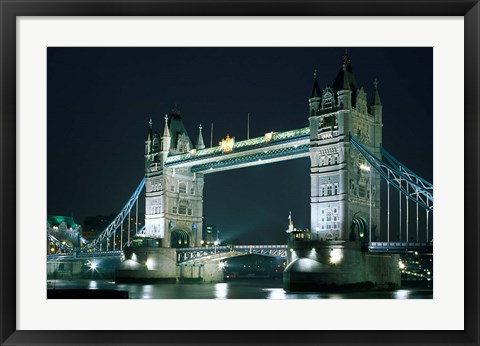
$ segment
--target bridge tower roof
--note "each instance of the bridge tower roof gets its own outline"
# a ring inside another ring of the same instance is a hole
[[[333,84],[333,88],[335,95],[340,90],[352,90],[352,105],[354,105],[356,98],[358,86],[353,72],[352,64],[347,52],[345,54],[342,58],[340,69],[335,80]]]
[[[172,109],[171,115],[168,121],[168,125],[170,133],[171,139],[171,144],[170,149],[181,151],[186,151],[190,150],[193,146],[189,136],[184,126],[181,115],[180,111],[176,105]]]

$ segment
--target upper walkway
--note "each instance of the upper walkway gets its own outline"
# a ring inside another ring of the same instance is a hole
[[[171,168],[190,167],[192,172],[207,173],[275,162],[309,156],[309,145],[310,127],[303,128],[282,132],[273,132],[267,133],[262,137],[258,137],[242,141],[236,142],[232,139],[223,140],[221,145],[210,148],[198,150],[193,149],[187,153],[169,156],[166,161],[165,166]]]

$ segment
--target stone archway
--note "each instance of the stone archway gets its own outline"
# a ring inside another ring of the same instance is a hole
[[[190,247],[190,237],[189,233],[182,229],[178,228],[171,230],[170,239],[170,247],[173,248],[183,248]]]

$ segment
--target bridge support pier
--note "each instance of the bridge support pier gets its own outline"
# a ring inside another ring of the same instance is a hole
[[[115,274],[115,281],[118,283],[151,283],[155,282],[172,283],[206,282],[210,283],[215,282],[223,282],[224,278],[223,271],[219,269],[218,263],[187,265],[181,266],[177,265],[177,253],[175,248],[153,247],[147,247],[140,246],[136,247],[129,247],[124,250],[126,260],[117,267]]]
[[[288,256],[288,264],[284,272],[283,283],[284,289],[289,292],[301,292],[310,291],[315,292],[372,289],[394,289],[400,287],[401,274],[398,264],[400,255],[390,254],[375,254],[361,251],[360,242],[340,241],[304,241],[289,245]]]

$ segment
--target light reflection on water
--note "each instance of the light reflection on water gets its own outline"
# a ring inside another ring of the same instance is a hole
[[[215,289],[215,298],[218,299],[227,299],[228,295],[228,284],[226,283],[218,283],[214,285]]]
[[[342,293],[288,293],[283,290],[281,281],[253,280],[235,281],[213,284],[116,284],[107,280],[50,280],[46,283],[49,289],[79,289],[106,289],[127,290],[131,299],[271,299],[275,300],[292,299],[433,299],[433,290],[429,289],[417,288],[408,289],[404,288],[393,291],[371,291]]]
[[[407,290],[400,289],[400,290],[395,291],[395,299],[408,299],[411,291]]]

